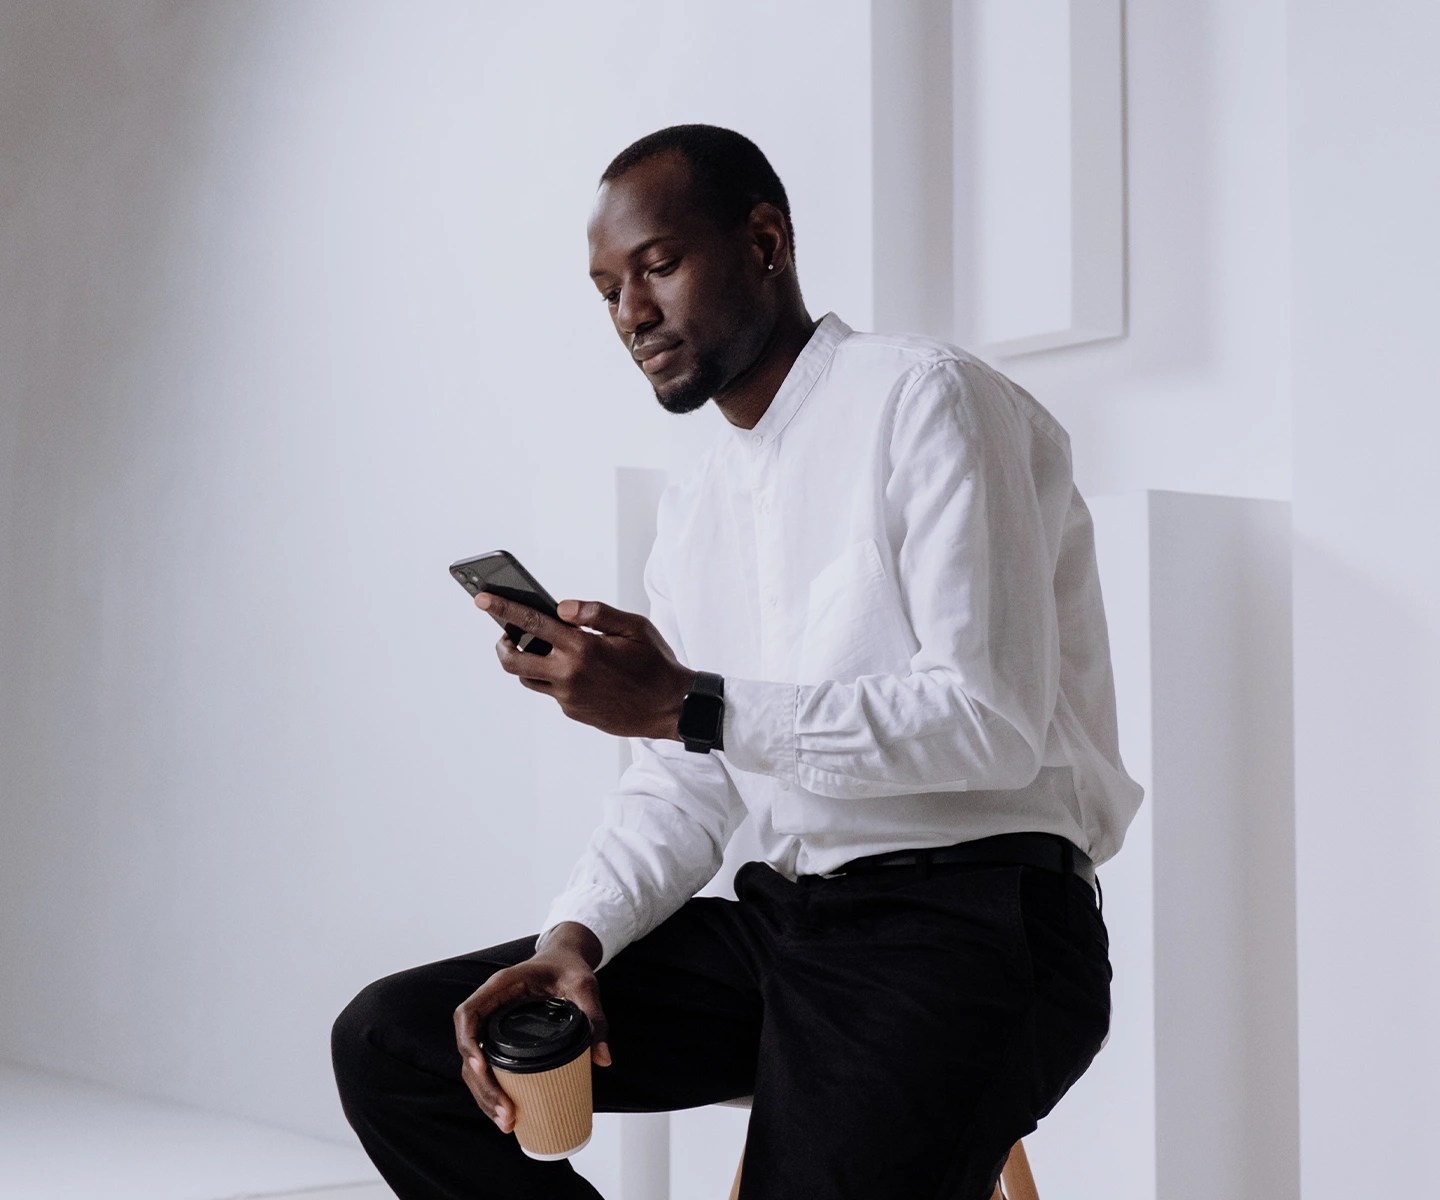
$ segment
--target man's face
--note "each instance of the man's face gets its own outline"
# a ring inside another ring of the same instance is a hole
[[[773,318],[756,272],[757,251],[745,225],[727,229],[690,195],[688,167],[679,154],[660,154],[601,186],[589,223],[590,275],[605,301],[618,334],[652,386],[661,405],[680,413],[696,410],[760,357]]]

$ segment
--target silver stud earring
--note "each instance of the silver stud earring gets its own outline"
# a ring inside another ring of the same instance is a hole
[[[774,265],[772,262],[767,265],[767,271],[773,271]]]

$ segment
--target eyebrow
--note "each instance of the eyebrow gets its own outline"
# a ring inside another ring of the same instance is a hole
[[[642,255],[648,250],[661,242],[674,239],[678,235],[668,234],[663,234],[649,239],[633,249],[628,253],[627,257],[632,260]],[[589,272],[591,279],[611,273],[602,268],[598,268]]]

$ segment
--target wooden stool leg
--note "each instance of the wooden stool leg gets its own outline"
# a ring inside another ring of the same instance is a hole
[[[1039,1200],[1038,1193],[1023,1145],[1023,1141],[1017,1141],[1013,1147],[1002,1170],[1003,1192],[1001,1182],[997,1182],[991,1200]],[[738,1200],[744,1161],[743,1148],[728,1200]]]
[[[742,1152],[740,1160],[737,1164],[737,1168],[730,1193],[729,1200],[738,1200],[744,1159],[744,1152],[742,1147]]]
[[[1002,1172],[1005,1200],[1039,1200],[1038,1193],[1022,1141],[1018,1141],[1012,1148]]]

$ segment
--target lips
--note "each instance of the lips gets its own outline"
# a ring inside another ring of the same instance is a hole
[[[634,351],[633,356],[642,369],[648,373],[663,370],[674,357],[674,353],[682,343],[677,341],[666,344],[647,345]]]

